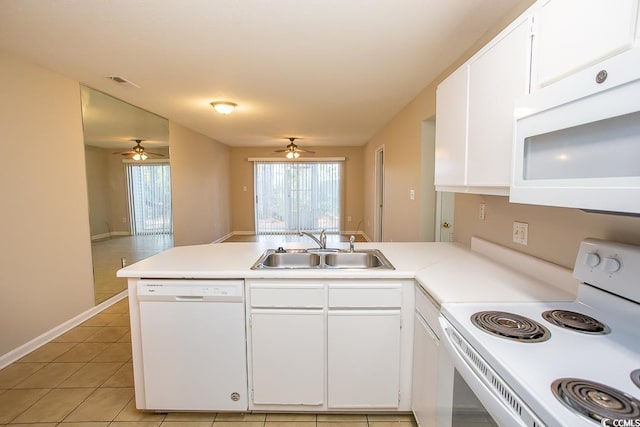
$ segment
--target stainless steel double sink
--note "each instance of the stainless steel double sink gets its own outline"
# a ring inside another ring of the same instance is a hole
[[[294,249],[285,250],[281,248],[276,249],[269,249],[255,262],[251,269],[394,269],[393,266],[379,250],[375,249],[367,250],[347,251],[336,249],[310,249],[306,250]]]

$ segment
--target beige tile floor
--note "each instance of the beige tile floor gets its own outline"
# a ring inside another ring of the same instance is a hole
[[[198,413],[147,413],[135,409],[129,323],[128,300],[124,299],[102,311],[82,324],[72,329],[0,371],[0,426],[49,427],[277,427],[313,426],[322,427],[415,427],[415,421],[410,414],[389,415],[375,414],[339,415],[319,414],[278,414]]]

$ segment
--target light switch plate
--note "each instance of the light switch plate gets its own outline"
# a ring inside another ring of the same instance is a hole
[[[479,208],[479,220],[484,221],[486,217],[486,207],[485,203],[480,203]]]
[[[524,245],[528,245],[528,223],[513,221],[513,242]]]

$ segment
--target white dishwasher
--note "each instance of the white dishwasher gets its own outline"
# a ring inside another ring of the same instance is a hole
[[[146,410],[243,411],[248,409],[244,297],[244,282],[240,280],[181,280],[143,279],[138,282],[137,294],[139,303],[144,386]]]

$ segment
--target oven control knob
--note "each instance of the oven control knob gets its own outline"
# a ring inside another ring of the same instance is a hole
[[[590,267],[595,267],[600,264],[601,259],[599,255],[598,254],[594,252],[589,252],[591,253],[586,253],[584,260],[585,265],[589,266]]]
[[[621,266],[620,262],[618,259],[614,258],[605,258],[604,261],[603,269],[608,273],[614,273],[620,270]]]

